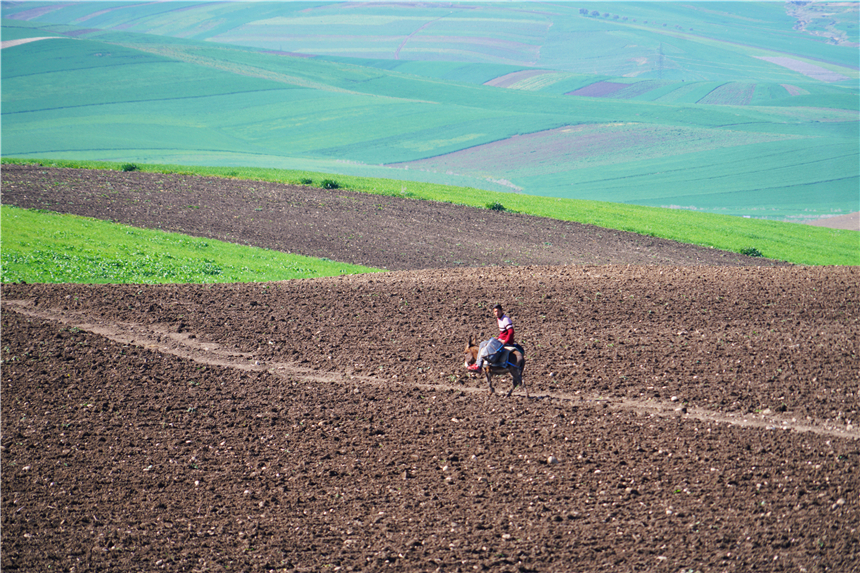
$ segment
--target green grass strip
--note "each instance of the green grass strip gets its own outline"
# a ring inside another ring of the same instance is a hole
[[[38,164],[55,167],[122,170],[135,169],[148,172],[224,177],[292,184],[304,184],[322,187],[334,185],[354,191],[450,203],[485,208],[492,208],[615,229],[735,252],[759,252],[763,257],[807,265],[860,265],[860,232],[819,227],[804,224],[745,218],[699,212],[585,200],[554,198],[498,192],[428,183],[319,173],[305,171],[239,167],[216,167],[60,160],[4,159],[2,163]]]
[[[83,217],[4,206],[0,209],[0,224],[2,228],[2,251],[0,255],[2,282],[118,284],[261,282],[375,272],[379,269],[330,261],[162,231],[144,229]]]

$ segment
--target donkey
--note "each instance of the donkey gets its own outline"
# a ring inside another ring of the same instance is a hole
[[[484,363],[483,367],[483,371],[486,376],[489,387],[490,394],[494,393],[492,382],[492,375],[502,375],[507,373],[512,376],[513,386],[506,395],[510,397],[513,391],[519,385],[524,389],[526,398],[529,397],[528,389],[524,383],[523,378],[523,373],[525,366],[525,360],[523,352],[518,349],[510,347],[506,347],[506,351],[508,355],[503,365]],[[477,359],[479,351],[479,347],[473,341],[471,335],[464,351],[465,360],[463,366],[468,366],[475,363]]]

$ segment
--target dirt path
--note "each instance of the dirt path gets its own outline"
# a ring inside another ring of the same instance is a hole
[[[382,388],[390,387],[390,381],[368,376],[348,375],[338,372],[321,373],[313,368],[303,367],[295,362],[267,361],[251,352],[238,352],[224,348],[216,342],[206,341],[193,332],[172,332],[166,328],[140,323],[121,323],[102,320],[80,313],[55,309],[34,309],[26,301],[5,301],[4,306],[30,317],[57,322],[70,327],[88,331],[122,344],[130,344],[172,355],[206,365],[240,369],[246,371],[268,372],[284,378],[308,381],[321,381],[351,385],[372,385]],[[693,420],[731,424],[746,427],[765,429],[778,429],[812,433],[839,438],[860,439],[860,429],[851,425],[839,427],[822,420],[808,420],[800,423],[795,417],[783,416],[776,413],[736,415],[717,412],[701,408],[688,408],[675,401],[619,399],[610,399],[599,395],[564,392],[540,392],[531,394],[531,399],[540,401],[547,400],[576,404],[586,402],[603,404],[612,409],[622,409],[644,414],[675,417]],[[462,391],[471,393],[486,392],[484,387],[466,387],[462,384],[425,383],[417,385],[425,389]]]

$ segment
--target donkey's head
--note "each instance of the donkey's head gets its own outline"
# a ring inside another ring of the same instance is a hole
[[[468,367],[470,365],[476,362],[479,350],[478,346],[474,343],[471,335],[467,344],[464,350],[464,366]]]

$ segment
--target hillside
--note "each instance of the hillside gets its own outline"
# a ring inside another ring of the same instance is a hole
[[[783,263],[631,233],[539,217],[450,204],[306,186],[154,173],[47,168],[35,165],[3,165],[3,204],[32,209],[43,209],[288,252],[392,270],[494,266],[586,264],[628,264],[748,266],[779,265]]]
[[[346,3],[332,2],[252,3],[116,3],[107,8],[97,2],[81,2],[69,5],[45,2],[7,3],[3,8],[3,17],[39,25],[66,25],[85,35],[117,31],[247,47],[283,53],[335,57],[371,58],[397,65],[404,62],[483,63],[619,77],[773,81],[787,70],[742,58],[752,49],[757,55],[784,56],[814,60],[831,69],[836,82],[840,65],[849,75],[858,68],[851,49],[858,47],[857,3],[788,4],[760,2],[737,6],[718,2],[683,4],[667,2],[615,2],[611,5],[586,1],[558,3]]]
[[[790,15],[782,4],[734,3],[730,14],[720,4],[615,3],[611,13],[583,4],[443,4],[163,3],[105,5],[87,2],[64,5],[33,3],[3,4],[3,156],[108,160],[201,165],[261,166],[434,182],[531,195],[589,199],[802,222],[857,211],[860,166],[855,34],[839,16],[822,29],[815,17]],[[53,37],[16,45],[17,39]]]

